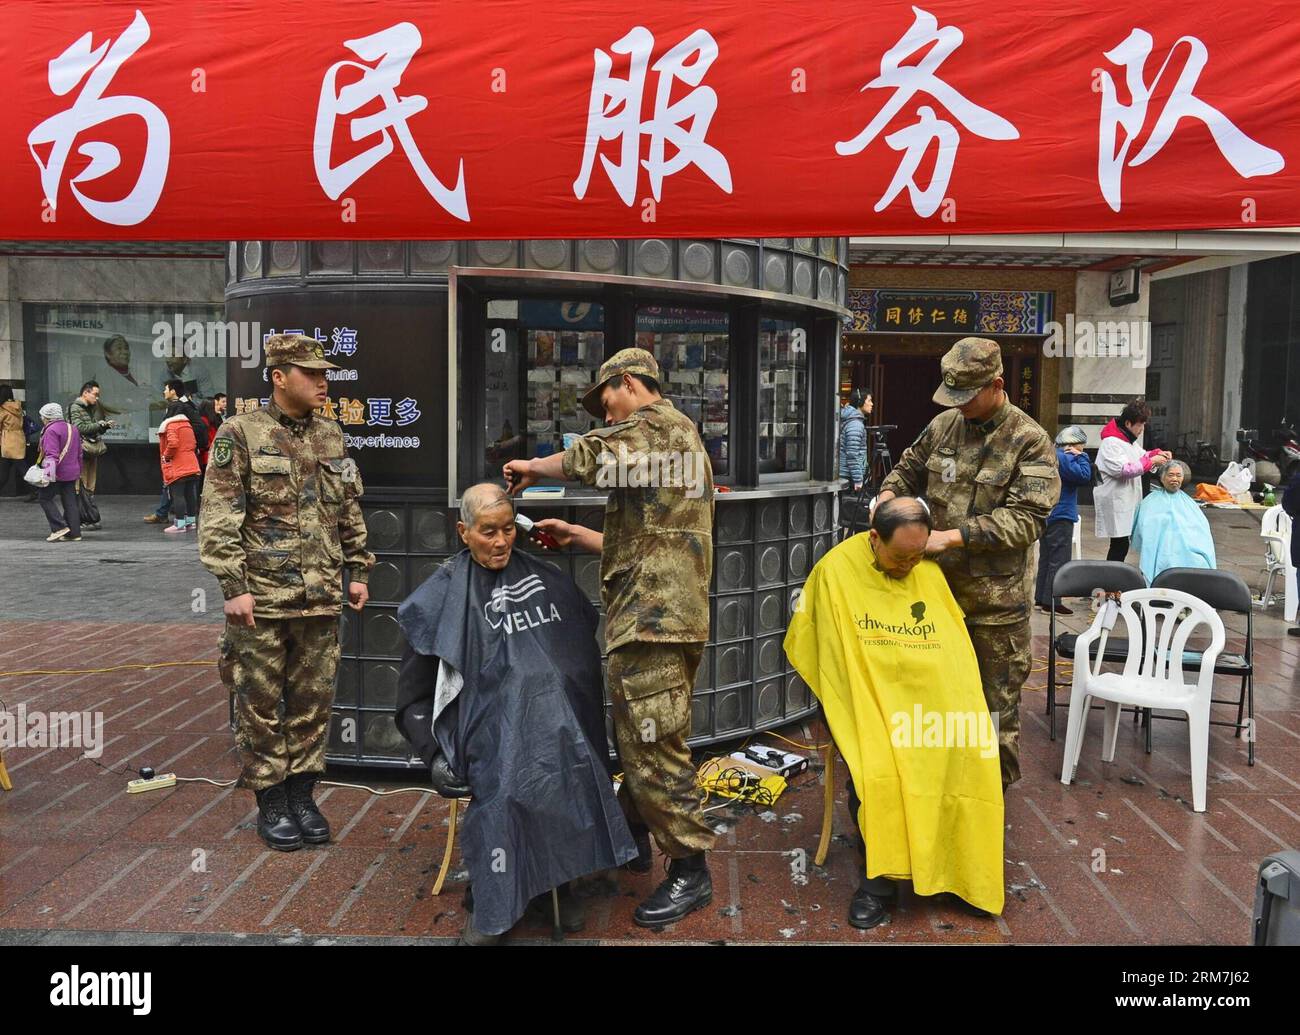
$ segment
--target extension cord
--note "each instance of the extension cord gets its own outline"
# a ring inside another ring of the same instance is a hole
[[[148,779],[139,778],[128,781],[127,793],[138,793],[167,788],[176,786],[177,778],[175,774],[161,774]]]

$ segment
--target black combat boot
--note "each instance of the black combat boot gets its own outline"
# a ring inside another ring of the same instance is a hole
[[[312,794],[318,774],[307,773],[290,775],[286,781],[289,809],[300,830],[304,842],[312,844],[322,844],[330,841],[330,830],[328,822],[316,806]]]
[[[712,885],[705,854],[699,853],[684,858],[671,860],[668,869],[668,876],[648,899],[635,909],[633,919],[641,927],[656,928],[678,921],[694,910],[710,904],[712,897]]]
[[[638,853],[636,858],[623,864],[623,868],[630,872],[639,873],[649,873],[653,864],[653,853],[649,830],[645,827],[640,828],[631,828],[632,836]]]
[[[290,811],[284,783],[255,792],[259,811],[257,827],[258,834],[271,848],[282,851],[293,851],[301,848],[303,843],[302,832]]]

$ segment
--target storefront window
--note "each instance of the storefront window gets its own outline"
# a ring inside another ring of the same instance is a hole
[[[563,449],[564,434],[583,434],[598,424],[581,405],[582,396],[590,389],[604,356],[604,307],[597,303],[532,300],[499,300],[488,303],[486,327],[486,393],[484,415],[486,454],[482,477],[499,479],[502,465],[512,458],[548,456]]]
[[[641,306],[636,313],[636,345],[655,354],[662,375],[661,394],[696,423],[716,477],[729,474],[730,404],[730,342],[728,313],[671,307]]]
[[[792,321],[762,319],[759,332],[759,473],[807,472],[808,468],[808,432],[809,382],[807,329]]]
[[[54,401],[67,409],[86,381],[97,380],[101,389],[101,403],[116,426],[102,436],[109,442],[157,442],[157,429],[164,417],[163,383],[175,377],[185,382],[189,396],[207,398],[226,390],[226,355],[251,354],[262,345],[238,337],[248,329],[225,324],[221,305],[121,306],[86,304],[27,304],[25,353],[29,407],[34,412],[43,403]]]

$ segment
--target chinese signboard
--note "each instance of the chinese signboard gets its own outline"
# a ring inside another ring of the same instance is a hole
[[[435,360],[435,349],[445,350],[446,304],[426,294],[395,292],[367,298],[362,293],[344,293],[305,305],[301,296],[257,296],[230,301],[226,314],[232,319],[258,321],[265,337],[275,333],[298,333],[317,338],[326,357],[341,369],[327,371],[330,398],[316,416],[340,423],[348,451],[359,463],[367,484],[378,486],[436,486],[444,483],[446,472],[446,367]],[[264,368],[229,363],[229,414],[253,411],[266,403],[272,393]]]
[[[1187,229],[1300,225],[1300,110],[1291,87],[1300,57],[1300,27],[1291,0],[1151,0],[1141,5],[1075,0],[989,4],[851,0],[820,6],[777,0],[667,0],[640,6],[520,0],[395,0],[381,5],[312,0],[195,5],[146,0],[8,0],[0,42],[0,146],[9,160],[0,165],[0,239],[242,239],[819,236]]]
[[[900,289],[850,289],[848,303],[853,319],[850,331],[924,333],[1016,334],[1046,334],[1045,324],[1052,319],[1054,295],[1050,292],[1034,291],[935,291]]]

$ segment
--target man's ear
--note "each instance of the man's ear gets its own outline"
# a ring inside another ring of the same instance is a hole
[[[457,520],[456,529],[461,541],[467,543],[466,539],[467,527],[463,522]]]

